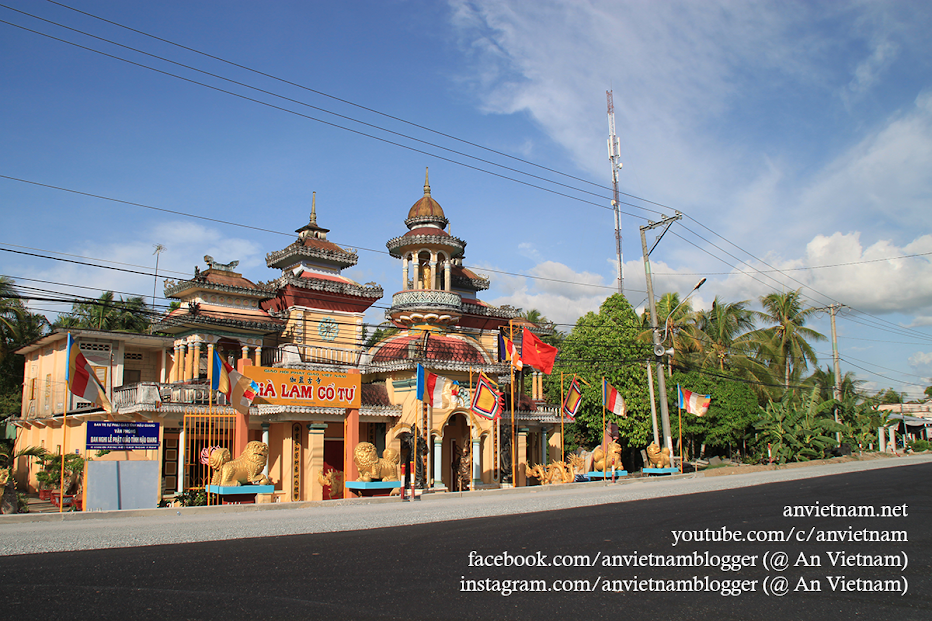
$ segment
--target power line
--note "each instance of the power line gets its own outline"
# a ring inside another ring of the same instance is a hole
[[[418,152],[426,154],[432,157],[436,157],[440,159],[471,168],[481,172],[485,172],[502,178],[550,192],[575,200],[586,203],[592,204],[601,208],[609,209],[603,205],[584,200],[579,198],[570,196],[547,188],[545,188],[519,180],[476,167],[470,166],[462,162],[459,162],[433,154],[418,150],[411,147],[386,140],[382,138],[361,132],[325,121],[304,115],[288,109],[278,107],[268,103],[257,100],[235,93],[228,91],[206,84],[173,74],[151,67],[123,58],[84,46],[56,37],[30,29],[24,27],[19,25],[8,22],[3,22],[9,25],[62,42],[71,45],[109,57],[118,60],[147,69],[186,81],[241,98],[278,109],[287,112],[301,116],[326,124],[330,125],[356,133],[398,146]],[[112,44],[120,46],[126,49],[132,50],[149,56],[155,58],[181,66],[191,70],[200,72],[201,73],[239,85],[259,91],[264,93],[303,105],[309,105],[302,102],[278,95],[269,91],[265,91],[248,85],[225,78],[221,76],[200,70],[190,66],[181,64],[143,51],[128,47],[118,43],[81,31],[41,18],[37,17],[10,7],[4,7],[26,15],[39,19],[48,23],[80,33]],[[470,155],[447,149],[444,147],[431,143],[427,143],[416,138],[388,130],[388,129],[374,125],[365,123],[356,119],[342,115],[314,106],[308,106],[320,110],[329,114],[334,114],[341,118],[345,118],[372,127],[404,137],[408,139],[414,140],[431,146],[449,151],[465,157],[469,157],[496,166],[501,166],[501,165],[478,158],[474,158]],[[735,247],[744,252],[750,256],[754,256],[746,251],[710,229],[693,218],[689,218],[701,226]],[[592,194],[594,194],[580,188],[575,188],[571,186],[542,178],[531,174],[530,176],[552,183],[576,190],[577,191]],[[668,207],[659,203],[630,194],[621,193],[625,195],[640,201],[655,205],[659,207]],[[704,238],[693,232],[695,234],[701,239],[721,251],[725,252],[722,248],[713,244],[707,239]],[[816,293],[829,299],[832,299],[824,294],[823,294],[802,283],[799,283],[800,285],[810,289]],[[123,26],[115,22],[111,22],[90,14],[86,13],[85,14],[95,18],[100,19],[121,27]],[[58,3],[54,3],[62,7],[81,12],[66,5]],[[523,174],[529,174],[521,171],[502,166],[504,168]],[[596,184],[577,178],[575,179],[588,183],[597,187],[603,187]],[[772,271],[781,273],[786,277],[785,271],[774,268]],[[625,203],[630,206],[640,209],[647,209],[641,206]],[[173,45],[177,45],[172,42],[156,37],[152,37],[164,41]],[[229,63],[251,71],[255,71],[245,67],[243,67],[234,63]],[[762,271],[752,266],[748,266],[750,267],[759,273],[763,273]],[[261,72],[255,72],[275,79],[279,79],[272,76],[270,76]],[[641,217],[627,212],[625,214],[634,217]],[[730,256],[734,259],[739,261],[741,260],[726,252]],[[202,53],[190,48],[186,48],[197,53],[202,54]],[[435,131],[425,127],[418,126],[429,131]],[[148,36],[152,36],[140,31],[135,31]],[[382,114],[377,111],[366,109],[378,114]],[[229,62],[216,57],[212,57],[225,62]],[[353,105],[358,105],[351,102],[344,102]],[[460,141],[460,139],[450,136],[449,137]],[[396,119],[403,122],[410,123],[401,119]],[[529,162],[525,162],[532,165],[537,166],[537,165]],[[311,89],[306,89],[313,92],[318,92]],[[525,161],[518,158],[512,158],[521,161]],[[557,171],[551,171],[560,174],[564,174]],[[883,320],[875,317],[876,320],[883,321]],[[330,97],[329,95],[324,94],[322,95]],[[203,54],[206,56],[211,56],[207,54]],[[467,143],[469,141],[461,141]],[[655,210],[647,210],[651,212]],[[710,252],[710,256],[714,256]],[[295,86],[301,86],[296,84],[295,84]],[[488,150],[493,152],[495,150]]]

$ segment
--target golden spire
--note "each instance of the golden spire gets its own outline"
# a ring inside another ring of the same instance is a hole
[[[310,224],[317,227],[316,216],[316,191],[312,193],[312,208],[310,216]]]
[[[425,177],[424,194],[426,198],[431,196],[430,192],[429,179],[429,169],[425,166]]]

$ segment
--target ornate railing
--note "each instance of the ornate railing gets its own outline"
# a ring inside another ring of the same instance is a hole
[[[461,297],[458,293],[440,290],[422,289],[414,289],[398,292],[393,295],[392,309],[398,309],[406,307],[427,308],[451,308],[459,310],[461,306]]]
[[[153,406],[157,403],[202,404],[210,404],[210,387],[207,379],[199,379],[186,382],[169,383],[143,382],[124,385],[113,389],[113,405],[115,409],[128,408],[141,405]],[[226,405],[225,394],[214,392],[213,404]]]
[[[262,366],[268,366],[287,367],[299,364],[319,364],[345,366],[358,366],[363,349],[349,349],[312,346],[301,344],[286,344],[274,349],[262,349]]]

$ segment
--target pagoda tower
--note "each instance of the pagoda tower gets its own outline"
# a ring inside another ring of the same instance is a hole
[[[361,350],[364,312],[384,294],[382,288],[374,283],[362,285],[343,275],[342,270],[357,264],[358,256],[355,250],[343,248],[326,239],[329,230],[318,225],[316,210],[316,193],[313,194],[309,223],[295,231],[299,236],[293,243],[282,249],[268,254],[266,258],[267,267],[281,269],[281,276],[265,285],[275,292],[274,297],[262,303],[262,308],[285,322],[281,342],[296,344],[294,350],[301,359],[274,362],[337,364],[357,364]]]

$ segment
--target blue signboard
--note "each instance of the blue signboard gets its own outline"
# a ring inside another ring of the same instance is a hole
[[[159,423],[94,421],[88,421],[86,425],[87,433],[86,450],[154,450],[159,448]]]

